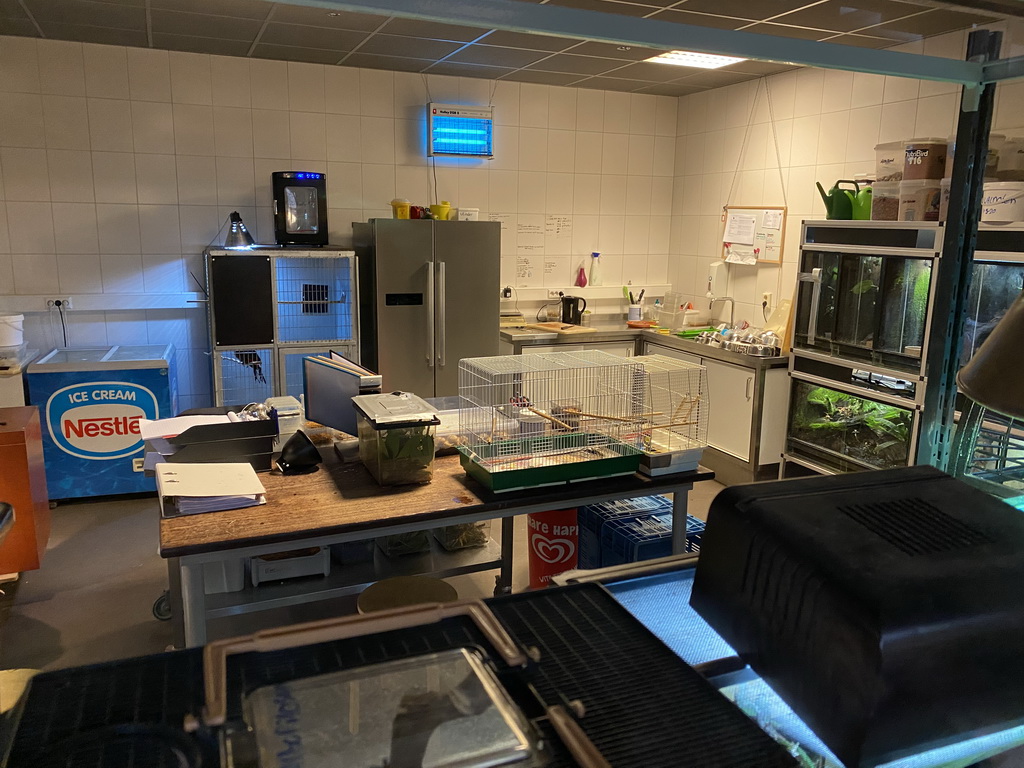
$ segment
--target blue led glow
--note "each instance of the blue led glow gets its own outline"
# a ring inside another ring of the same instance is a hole
[[[464,118],[439,115],[434,115],[431,130],[430,141],[432,153],[436,155],[456,155],[491,156],[493,152],[492,120],[480,118]]]

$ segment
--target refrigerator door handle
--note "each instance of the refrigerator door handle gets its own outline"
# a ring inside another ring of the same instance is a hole
[[[439,313],[438,343],[439,349],[439,365],[443,368],[446,364],[446,305],[447,301],[446,290],[446,264],[442,261],[437,262],[439,279],[438,301]]]
[[[429,260],[425,263],[427,274],[427,288],[426,288],[428,307],[427,306],[428,321],[426,324],[428,341],[426,358],[428,367],[434,367],[435,349],[435,292],[434,269],[433,262]]]

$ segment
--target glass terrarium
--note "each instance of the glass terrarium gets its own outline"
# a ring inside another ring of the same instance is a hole
[[[434,431],[439,421],[436,411],[421,398],[410,393],[390,393],[357,396],[352,398],[356,413],[360,460],[381,486],[431,483],[434,458]]]
[[[840,253],[831,251],[804,250],[801,254],[801,270],[797,301],[795,347],[898,371],[917,372],[920,368],[929,305],[932,258],[881,254]]]
[[[803,456],[840,471],[900,467],[910,463],[912,445],[917,422],[916,413],[912,408],[902,407],[794,378],[790,407],[787,450],[797,456]]]
[[[1008,309],[1024,288],[1024,264],[1013,262],[979,262],[974,265],[963,332],[960,361],[962,365],[966,364],[1002,318]]]

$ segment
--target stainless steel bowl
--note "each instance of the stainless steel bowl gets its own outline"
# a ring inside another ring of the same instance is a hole
[[[758,343],[748,345],[747,354],[751,356],[765,358],[778,356],[780,352],[779,348],[773,345]]]

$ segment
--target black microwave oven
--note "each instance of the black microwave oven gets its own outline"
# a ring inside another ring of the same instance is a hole
[[[272,173],[274,206],[275,240],[278,245],[324,246],[328,243],[326,173],[290,171]]]

